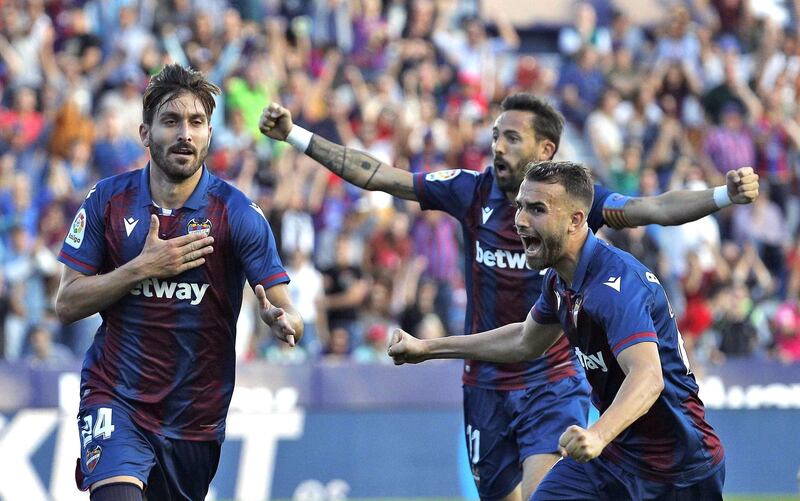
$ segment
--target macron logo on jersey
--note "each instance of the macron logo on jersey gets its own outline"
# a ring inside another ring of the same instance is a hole
[[[475,260],[479,263],[491,268],[495,267],[503,269],[509,268],[514,269],[522,269],[526,267],[526,262],[524,253],[514,253],[506,250],[490,249],[483,250],[480,241],[476,241],[476,249]]]
[[[156,278],[151,278],[144,280],[131,289],[130,294],[137,296],[142,295],[148,298],[154,297],[161,298],[185,300],[189,300],[191,305],[196,305],[201,302],[210,284],[181,283],[162,281]]]
[[[601,351],[599,351],[593,355],[586,355],[576,346],[574,350],[579,361],[585,370],[595,370],[600,369],[604,372],[608,372],[608,369]]]
[[[484,207],[482,209],[482,223],[485,225],[488,220],[491,216],[493,212],[494,208]]]
[[[130,236],[134,228],[135,228],[139,221],[138,219],[134,220],[133,216],[128,218],[124,220],[125,227],[127,236]]]
[[[609,277],[607,281],[602,284],[606,285],[619,292],[621,291],[621,276],[617,276],[619,277]]]

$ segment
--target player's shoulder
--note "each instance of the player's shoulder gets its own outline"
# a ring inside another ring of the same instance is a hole
[[[591,265],[591,269],[587,291],[591,291],[591,295],[599,307],[605,307],[609,301],[618,302],[646,290],[651,290],[654,284],[658,283],[652,272],[632,255],[598,238],[596,248]]]
[[[478,181],[486,173],[479,173],[479,172],[467,169],[448,169],[444,170],[435,171],[424,174],[423,179],[427,182],[436,182],[441,183],[448,182],[452,182],[457,180],[462,181]]]
[[[224,205],[230,217],[237,219],[242,218],[247,219],[252,216],[266,220],[266,218],[262,210],[254,201],[238,188],[210,173],[209,182],[208,193],[215,197]]]
[[[103,201],[107,201],[122,193],[139,188],[141,184],[142,169],[138,169],[102,179],[95,184],[86,194],[86,201],[94,197],[98,200]]]

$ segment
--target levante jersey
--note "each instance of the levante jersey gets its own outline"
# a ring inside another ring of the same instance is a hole
[[[464,334],[486,331],[508,324],[524,321],[540,292],[544,270],[533,270],[527,266],[523,246],[514,226],[515,206],[495,183],[494,168],[490,166],[482,173],[466,170],[450,170],[414,175],[414,189],[422,208],[441,210],[455,217],[462,225],[465,259],[464,271],[467,300]],[[489,389],[506,390],[524,389],[532,385],[556,381],[576,374],[580,370],[565,339],[562,339],[543,356],[532,361],[509,364],[500,364],[468,360],[464,362],[463,384]],[[611,191],[596,184],[594,201],[589,217],[589,226],[596,230],[604,225],[603,207]]]
[[[122,298],[100,313],[103,321],[85,358],[81,376],[81,405],[111,404],[127,409],[137,424],[148,430],[173,438],[192,440],[220,440],[224,438],[225,418],[233,391],[235,363],[235,326],[241,306],[245,277],[252,287],[260,283],[266,289],[289,280],[277,253],[272,232],[260,208],[237,189],[210,174],[205,166],[199,183],[183,208],[170,211],[159,209],[150,198],[149,167],[105,179],[92,188],[72,224],[59,257],[64,264],[85,275],[106,274],[132,260],[141,253],[149,230],[151,214],[157,214],[160,221],[160,238],[169,239],[198,231],[214,237],[213,250],[202,266],[169,278],[147,278],[136,285]]]
[[[625,349],[638,343],[657,342],[665,388],[652,407],[604,449],[602,455],[632,473],[647,479],[683,486],[692,484],[714,473],[721,466],[724,453],[718,437],[705,419],[704,407],[698,396],[698,387],[689,367],[674,315],[664,290],[656,277],[631,255],[605,243],[590,232],[582,250],[571,286],[566,287],[554,270],[549,270],[545,277],[542,292],[531,313],[538,323],[560,323],[585,371],[592,390],[593,404],[603,413],[612,403],[625,377],[616,357]]]

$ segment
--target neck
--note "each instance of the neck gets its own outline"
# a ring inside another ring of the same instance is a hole
[[[149,180],[151,196],[155,204],[164,209],[177,209],[182,207],[191,195],[198,184],[203,173],[204,166],[200,168],[190,177],[180,181],[174,181],[165,174],[161,168],[151,161]]]
[[[579,231],[570,237],[566,245],[565,250],[561,257],[553,267],[556,271],[563,282],[568,286],[572,283],[577,265],[580,258],[583,247],[588,237],[588,226],[584,225]]]

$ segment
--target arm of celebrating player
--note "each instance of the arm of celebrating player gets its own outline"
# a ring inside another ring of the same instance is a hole
[[[512,363],[532,359],[540,356],[557,341],[561,334],[561,327],[557,324],[539,324],[529,314],[524,322],[509,324],[493,330],[476,334],[424,340],[418,339],[399,329],[395,331],[388,352],[397,366],[406,363],[418,363],[426,360],[452,358],[478,360],[500,363]]]
[[[136,258],[108,273],[97,275],[86,275],[69,267],[64,268],[56,299],[56,313],[61,322],[67,324],[89,316],[105,309],[127,294],[136,284],[147,278],[162,278],[174,276],[204,264],[206,255],[212,252],[213,237],[207,237],[202,233],[190,234],[163,241],[158,235],[159,227],[158,217],[152,214],[150,227],[143,249]]]
[[[726,178],[726,185],[704,190],[674,190],[657,196],[626,198],[622,207],[617,207],[606,205],[603,210],[603,215],[607,224],[614,228],[632,227],[651,224],[656,224],[664,226],[682,224],[699,219],[731,204],[750,204],[758,197],[759,177],[750,166],[739,169],[728,171]]]
[[[260,316],[265,323],[270,326],[273,332],[279,339],[293,346],[303,337],[304,325],[301,317],[292,304],[288,292],[288,287],[284,282],[266,289],[260,284],[255,287],[255,291],[260,307]]]
[[[570,457],[583,463],[598,456],[606,446],[624,430],[650,409],[664,388],[663,378],[657,344],[653,342],[640,342],[622,350],[616,358],[626,376],[612,403],[596,422],[587,429],[572,424],[559,438],[559,449],[563,457]]]
[[[384,163],[364,152],[336,144],[293,124],[290,111],[276,103],[271,103],[263,112],[259,124],[260,131],[269,138],[288,142],[324,166],[338,176],[356,186],[372,191],[383,191],[397,197],[409,200],[418,200],[414,191],[412,173]]]

